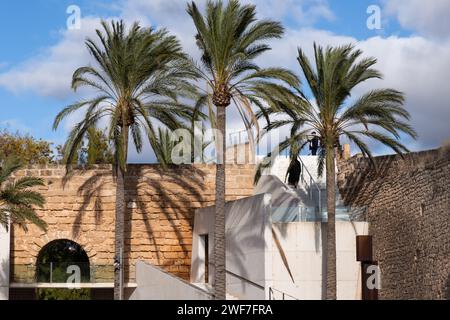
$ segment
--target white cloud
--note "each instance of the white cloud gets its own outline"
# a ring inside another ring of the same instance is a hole
[[[446,0],[434,0],[430,1],[416,0],[384,0],[386,14],[395,16],[401,25],[405,28],[416,31],[423,35],[439,37],[449,37],[450,23],[449,14],[450,16],[450,1]]]
[[[72,74],[78,67],[89,62],[90,58],[88,53],[84,45],[85,37],[94,35],[95,28],[99,25],[99,19],[91,17],[87,17],[82,20],[81,30],[67,30],[61,31],[61,40],[53,46],[43,49],[40,55],[11,68],[0,74],[0,86],[1,86],[16,94],[26,91],[32,91],[42,96],[49,96],[59,98],[67,97],[71,93],[70,86]]]
[[[415,149],[439,145],[450,133],[447,122],[450,117],[450,108],[446,102],[450,100],[450,92],[444,84],[450,83],[450,42],[422,36],[410,37],[373,37],[358,43],[366,56],[376,56],[379,60],[378,68],[385,74],[385,81],[372,82],[360,88],[359,92],[380,86],[391,87],[404,91],[407,96],[407,107],[413,117],[413,122],[420,135],[420,140],[413,145]],[[98,27],[99,19],[92,17],[83,17],[82,29],[77,31],[61,31],[61,40],[55,45],[44,50],[43,54],[17,66],[12,66],[0,75],[0,86],[17,93],[32,91],[40,95],[64,98],[71,94],[70,81],[72,73],[77,67],[89,63],[90,58],[84,45],[85,36],[93,36],[94,29]],[[321,18],[331,19],[334,17],[326,2],[321,0],[288,0],[277,2],[266,0],[248,0],[256,3],[261,16],[281,20],[295,21],[283,39],[274,41],[272,45],[273,50],[264,55],[260,62],[263,66],[281,66],[300,72],[296,57],[298,45],[311,54],[313,41],[325,45],[334,45],[358,41],[355,38],[327,31],[314,29],[310,24]],[[194,40],[194,27],[187,14],[184,0],[127,0],[119,3],[117,15],[129,22],[138,20],[145,25],[165,26],[178,37],[189,54],[197,56],[198,52]],[[412,28],[413,24],[405,17],[415,17],[417,25],[413,28],[426,34],[440,35],[443,24],[450,22],[442,20],[440,13],[446,11],[450,1],[433,1],[433,6],[429,3],[420,5],[418,1],[391,0],[385,4],[390,13],[397,15],[402,25]],[[230,128],[236,130],[240,127],[238,114],[234,112],[229,114]],[[418,8],[429,6],[422,11],[431,13],[417,15]],[[435,13],[434,20],[428,17]],[[413,7],[407,8],[408,2]],[[432,22],[433,27],[427,25]]]
[[[73,72],[77,67],[89,63],[90,58],[83,42],[87,36],[95,37],[95,28],[98,28],[100,19],[96,17],[82,17],[81,30],[60,30],[61,40],[53,46],[43,49],[40,55],[24,62],[20,65],[12,66],[7,70],[0,73],[0,85],[12,92],[17,93],[30,90],[40,95],[61,98],[65,98],[71,93],[70,86],[70,80]],[[198,54],[194,39],[195,30],[192,22],[186,12],[186,1],[182,0],[126,0],[112,6],[118,10],[117,15],[128,22],[138,21],[143,25],[164,26],[179,38],[186,52],[197,58]],[[276,7],[271,0],[248,0],[258,4],[258,10],[262,16],[278,19],[290,18],[302,25],[308,24],[321,18],[331,19],[333,16],[324,0],[284,0],[277,3]],[[206,1],[198,1],[202,6]]]
[[[438,41],[419,36],[403,37],[374,37],[361,41],[351,37],[338,35],[327,31],[304,28],[299,30],[289,30],[284,38],[272,44],[273,50],[267,54],[261,64],[266,65],[280,65],[300,73],[300,68],[296,60],[297,50],[299,46],[312,56],[314,41],[324,46],[353,43],[363,50],[363,55],[376,57],[378,61],[376,66],[384,75],[384,80],[374,80],[357,87],[354,97],[375,88],[386,87],[393,88],[404,92],[407,100],[405,106],[412,116],[411,122],[419,134],[419,139],[415,142],[410,140],[404,141],[414,150],[440,146],[450,135],[450,127],[448,123],[450,116],[450,92],[445,84],[450,82],[450,41]]]

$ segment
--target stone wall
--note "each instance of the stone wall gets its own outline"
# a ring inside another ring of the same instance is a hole
[[[142,260],[160,267],[182,278],[189,279],[194,209],[213,205],[215,201],[215,165],[174,166],[164,169],[158,165],[130,165],[125,183],[127,208],[125,234],[125,282],[134,282],[135,275],[134,266],[137,260]],[[16,176],[35,176],[45,179],[45,186],[39,189],[46,199],[46,206],[37,212],[48,224],[48,232],[43,232],[31,225],[27,233],[15,226],[12,230],[11,257],[13,281],[29,281],[35,271],[34,266],[40,250],[51,241],[61,239],[68,239],[76,242],[84,248],[89,257],[91,265],[97,273],[94,281],[104,282],[110,279],[113,271],[114,243],[115,184],[110,166],[96,166],[89,170],[77,170],[65,178],[65,167],[57,166],[30,167],[18,172]],[[254,165],[227,165],[227,200],[239,199],[253,194]]]
[[[374,255],[381,268],[381,282],[380,299],[450,299],[450,153],[448,148],[436,150],[407,154],[404,160],[398,156],[389,156],[377,157],[378,171],[373,170],[366,159],[355,157],[338,165],[338,183],[344,199],[347,205],[366,207],[366,218],[370,223],[370,232],[374,237]]]

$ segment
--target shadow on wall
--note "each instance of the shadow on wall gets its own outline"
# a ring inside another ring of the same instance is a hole
[[[391,183],[382,178],[387,176],[395,159],[396,158],[390,156],[376,159],[377,169],[373,168],[365,158],[357,159],[354,163],[356,168],[352,171],[350,175],[346,176],[344,181],[338,181],[339,190],[346,206],[364,207],[370,204],[377,195],[382,184]]]
[[[83,217],[86,213],[90,204],[94,199],[94,207],[95,223],[97,227],[101,222],[103,211],[102,193],[106,187],[104,183],[105,179],[111,177],[111,171],[99,171],[101,172],[96,172],[93,176],[86,180],[78,189],[78,195],[83,197],[83,202],[79,209],[75,220],[72,227],[72,233],[74,238],[78,237],[82,223]],[[68,176],[64,180],[64,184],[72,177]]]
[[[133,230],[133,215],[139,217],[144,223],[147,235],[154,249],[158,266],[169,267],[173,265],[173,261],[164,261],[162,246],[168,246],[164,242],[165,236],[155,236],[155,229],[151,222],[161,223],[167,221],[171,231],[176,234],[177,244],[181,246],[184,257],[177,257],[181,260],[189,258],[190,246],[188,247],[185,241],[186,237],[180,229],[180,220],[188,221],[192,229],[194,213],[196,208],[193,202],[202,203],[203,199],[205,173],[194,166],[180,166],[170,165],[164,168],[158,165],[152,166],[130,165],[128,174],[125,180],[125,199],[127,204],[125,222],[125,253],[124,257],[125,265],[129,265],[131,248],[129,240],[131,239]],[[125,278],[130,277],[130,270],[125,270]],[[148,174],[143,171],[147,170]]]
[[[138,219],[143,221],[149,241],[153,245],[158,265],[164,267],[172,265],[171,261],[164,264],[161,247],[167,244],[157,240],[165,240],[163,236],[155,237],[151,220],[159,223],[163,220],[167,221],[170,229],[165,231],[176,233],[177,243],[182,247],[185,257],[180,259],[187,259],[190,249],[184,241],[185,237],[180,230],[180,220],[187,220],[192,228],[195,206],[194,202],[198,203],[203,202],[204,183],[205,173],[194,166],[168,166],[164,169],[158,165],[130,165],[125,181],[125,199],[126,203],[125,224],[125,244],[124,265],[128,265],[130,258],[130,244],[133,215],[139,215]],[[94,210],[96,227],[100,225],[104,214],[104,204],[105,191],[109,191],[106,198],[115,196],[115,183],[110,166],[102,166],[78,188],[78,196],[83,198],[72,226],[73,237],[77,238],[81,231],[84,216]],[[76,176],[92,170],[78,170],[73,171],[63,178],[63,187]],[[130,270],[125,269],[125,279],[129,279]],[[114,214],[115,206],[109,210]]]

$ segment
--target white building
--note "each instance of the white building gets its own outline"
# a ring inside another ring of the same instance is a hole
[[[317,157],[301,157],[302,169],[302,178],[298,189],[293,189],[282,182],[289,163],[289,158],[278,157],[272,168],[263,175],[255,189],[254,196],[226,203],[226,259],[228,299],[323,299],[325,294],[326,264],[325,248],[326,244],[326,208],[324,180],[315,176]],[[162,271],[149,265],[141,264],[137,269],[137,288],[131,299],[212,299],[212,283],[214,276],[213,251],[214,244],[214,206],[197,210],[194,221],[191,275],[191,284],[169,276]],[[361,299],[361,270],[360,263],[356,261],[356,235],[368,235],[368,223],[351,221],[349,209],[343,206],[341,198],[337,194],[336,225],[337,272],[337,299]]]

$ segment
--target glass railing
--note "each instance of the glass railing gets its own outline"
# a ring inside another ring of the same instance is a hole
[[[12,265],[12,283],[19,283],[27,284],[32,283],[52,283],[56,284],[61,283],[112,283],[114,280],[114,267],[111,265],[94,265],[87,263],[78,263],[74,262],[68,263],[57,262],[59,263],[48,262],[50,263],[19,265]]]
[[[323,211],[320,215],[314,207],[308,207],[300,206],[298,207],[272,207],[272,222],[288,223],[291,222],[327,222],[328,218],[327,215],[327,211]],[[335,216],[336,221],[365,221],[365,208],[344,208],[336,207]]]

